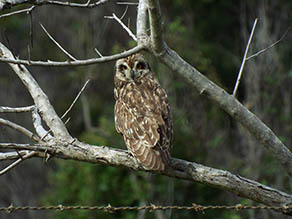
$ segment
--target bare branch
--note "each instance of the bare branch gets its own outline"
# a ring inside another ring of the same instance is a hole
[[[0,19],[6,17],[22,13],[31,13],[36,6],[32,6],[29,8],[20,10],[5,14],[0,15]]]
[[[251,43],[252,37],[253,39],[254,32],[258,19],[256,18],[253,25],[252,30],[250,34],[249,38],[245,51],[242,61],[240,69],[238,73],[237,81],[236,82],[233,92],[233,96],[236,96],[236,91],[237,93],[238,88],[241,78],[244,66],[247,59],[246,58],[248,51],[249,47]]]
[[[103,55],[97,50],[99,49],[94,48],[95,52],[100,56],[98,57],[103,57]]]
[[[275,42],[269,46],[261,50],[250,56],[246,58],[246,61],[263,53],[270,49],[279,43],[284,39],[286,35],[290,30],[292,26],[290,26],[285,32],[280,39]]]
[[[148,5],[146,0],[139,0],[138,10],[137,15],[136,27],[137,31],[138,44],[142,44],[148,45],[146,44],[148,43],[144,42],[147,37],[147,13]]]
[[[74,57],[63,48],[56,40],[52,37],[41,23],[40,24],[40,25],[43,30],[47,35],[59,49],[63,52],[72,60],[76,61],[78,60]]]
[[[166,48],[166,52],[162,55],[158,56],[161,60],[164,63],[172,70],[180,74],[184,77],[202,94],[206,94],[208,98],[215,102],[233,118],[243,125],[256,138],[282,165],[286,170],[291,177],[292,175],[292,154],[290,151],[280,140],[267,125],[266,125],[255,115],[251,112],[238,101],[234,96],[230,95],[223,89],[218,86],[202,74],[196,69],[186,62],[174,51],[167,47]]]
[[[128,10],[128,5],[127,5],[125,10],[123,14],[120,18],[120,20],[122,20],[126,14]],[[129,27],[129,26],[128,25],[128,27]]]
[[[36,155],[38,153],[36,152],[29,152],[29,153],[23,156],[11,164],[7,167],[0,171],[0,176],[7,172],[19,164],[23,161],[32,157]]]
[[[31,61],[25,60],[15,59],[12,57],[5,57],[3,52],[1,50],[3,44],[0,44],[0,62],[4,62],[9,63],[26,65],[41,66],[61,67],[70,66],[81,66],[95,64],[107,62],[126,57],[133,54],[145,49],[145,45],[138,45],[135,47],[121,53],[109,56],[104,56],[100,58],[95,58],[83,60],[73,61],[57,62],[59,61],[46,61],[48,62],[42,61]]]
[[[62,120],[70,111],[80,96],[85,89],[90,80],[91,79],[88,79],[83,86],[76,97],[75,98],[71,105],[70,106],[66,111],[61,117]]]
[[[132,32],[119,18],[113,13],[112,16],[105,16],[105,18],[111,19],[115,19],[127,32],[131,38],[135,41],[137,41],[137,38],[136,37]]]
[[[149,7],[148,8],[149,12],[149,16],[151,35],[151,42],[154,52],[158,54],[164,52],[164,49],[162,36],[161,17],[160,8],[159,4],[157,0],[148,0]]]
[[[59,118],[51,104],[46,94],[42,90],[37,83],[25,66],[22,65],[10,64],[11,67],[21,80],[27,88],[31,95],[34,101],[36,106],[40,112],[44,120],[48,126],[52,131],[57,138],[70,141],[72,137],[69,134],[64,124],[60,118]],[[0,43],[0,55],[1,55],[10,59],[15,60],[12,54],[4,45]]]
[[[122,5],[132,5],[136,6],[140,3],[132,2],[118,2],[115,4]]]
[[[13,160],[18,159],[21,155],[22,157],[24,156],[28,153],[30,153],[29,151],[25,150],[22,151],[12,152],[1,153],[0,151],[0,161],[9,160]]]
[[[28,137],[33,140],[37,142],[40,140],[36,135],[27,129],[17,124],[5,119],[1,118],[0,119],[0,124],[7,126],[19,132],[20,132]]]
[[[173,71],[179,73],[184,77],[198,90],[200,94],[206,94],[209,98],[215,102],[233,118],[246,127],[249,131],[282,165],[286,170],[288,174],[292,177],[292,154],[289,150],[273,132],[270,128],[266,125],[255,115],[251,112],[238,101],[234,97],[233,95],[229,95],[226,91],[211,81],[195,68],[185,61],[174,51],[167,46],[165,42],[162,42],[165,52],[160,53],[154,52],[155,55]],[[160,21],[160,16],[158,8],[156,5],[159,2],[154,0],[149,0],[149,4],[151,3],[151,8],[149,5],[150,14],[152,17],[151,31],[157,34],[161,31],[161,26],[156,22]],[[154,41],[151,41],[153,48],[156,40],[159,41],[155,44],[161,45],[160,39],[153,37]]]
[[[66,2],[50,0],[3,0],[1,1],[0,2],[0,11],[4,9],[10,8],[17,5],[24,4],[32,4],[36,6],[49,5],[54,5],[71,7],[84,8],[93,8],[100,5],[105,3],[109,1],[110,0],[100,0],[93,3],[88,4],[88,2],[84,4],[75,3],[71,2]]]
[[[268,205],[282,206],[292,202],[292,195],[290,195],[259,183],[231,173],[227,171],[208,167],[199,164],[178,159],[172,158],[171,161],[171,167],[161,172],[153,171],[149,171],[154,173],[166,175],[172,177],[194,181],[229,191],[239,196],[248,198]],[[104,146],[95,146],[83,143],[76,140],[73,144],[63,144],[62,142],[37,144],[24,144],[0,143],[0,148],[5,149],[16,149],[23,150],[23,149],[35,151],[46,152],[55,157],[65,159],[69,159],[93,163],[101,163],[114,166],[123,166],[132,169],[145,171],[134,159],[133,157],[129,156],[128,152],[123,150],[115,149]]]
[[[88,2],[84,4],[81,4],[69,2],[56,1],[46,0],[35,0],[34,4],[37,5],[42,5],[47,4],[52,5],[65,6],[81,8],[93,8],[100,5],[105,3],[109,1],[110,0],[100,0],[89,4]]]
[[[8,107],[0,106],[0,113],[16,113],[27,112],[31,112],[34,108],[35,107],[33,104],[32,106],[22,107],[15,107],[17,108]]]

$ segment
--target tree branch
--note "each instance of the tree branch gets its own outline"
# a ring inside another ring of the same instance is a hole
[[[74,57],[61,46],[49,33],[41,23],[40,24],[40,25],[43,30],[47,35],[53,42],[63,53],[67,55],[67,58],[68,56],[71,60],[76,61],[78,60]]]
[[[39,153],[32,151],[34,152],[28,152],[26,155],[22,156],[17,160],[2,170],[0,172],[0,176],[7,172],[18,165],[19,164],[25,160],[30,158],[36,155],[37,154]]]
[[[126,30],[130,37],[135,41],[137,41],[137,38],[127,26],[122,22],[120,18],[118,18],[113,12],[112,16],[105,16],[105,18],[111,19],[115,19],[122,27],[122,28]]]
[[[189,162],[184,160],[172,158],[171,163],[171,167],[162,172],[150,171],[154,173],[166,175],[172,177],[194,181],[229,191],[239,196],[244,197],[269,205],[284,206],[292,202],[292,196],[273,188],[266,186],[255,181],[244,178],[226,171],[204,166],[193,162]],[[83,143],[76,140],[73,144],[65,144],[61,142],[38,144],[24,144],[0,143],[0,149],[8,149],[29,150],[49,153],[49,154],[58,158],[75,160],[93,163],[102,163],[114,166],[121,166],[136,170],[145,171],[134,159],[127,151],[116,149],[104,146],[96,146]]]
[[[238,89],[240,82],[243,70],[245,63],[248,60],[246,59],[250,44],[254,34],[254,32],[257,22],[258,19],[256,18],[253,25],[252,30],[250,34],[249,38],[245,51],[242,61],[236,82],[233,92],[233,96],[236,96],[236,93]]]
[[[109,1],[110,0],[100,0],[94,3],[87,3],[83,4],[68,2],[57,1],[49,0],[2,0],[0,3],[0,10],[11,8],[11,7],[23,4],[32,4],[37,6],[48,5],[54,5],[71,7],[84,8],[93,8],[100,5],[105,3]]]
[[[206,94],[208,98],[215,102],[225,111],[233,118],[242,124],[282,165],[286,170],[291,177],[292,175],[292,155],[290,151],[279,139],[268,126],[263,123],[260,119],[241,104],[238,100],[204,76],[196,69],[186,62],[174,51],[167,47],[166,46],[166,51],[163,55],[159,56],[160,60],[168,66],[169,68],[185,77],[201,94]]]
[[[273,47],[279,43],[285,38],[286,34],[290,31],[292,26],[289,26],[287,30],[285,32],[281,37],[281,38],[267,47],[261,50],[250,56],[246,58],[246,61],[259,55],[265,52]]]
[[[87,85],[90,81],[90,79],[88,79],[85,83],[81,89],[78,93],[77,95],[70,106],[61,117],[62,120],[70,111],[73,107],[74,105],[77,101],[80,96],[85,89]]]
[[[145,49],[145,45],[139,45],[133,48],[118,54],[113,55],[109,56],[104,56],[100,58],[95,58],[83,60],[73,61],[57,62],[59,61],[33,61],[27,60],[15,59],[12,57],[4,57],[4,52],[1,52],[1,48],[3,47],[3,44],[0,44],[0,62],[4,62],[9,63],[26,65],[41,66],[61,67],[70,66],[81,66],[94,64],[107,62],[115,60],[126,57],[133,54]]]
[[[33,104],[32,106],[22,107],[18,107],[14,108],[10,107],[0,106],[0,113],[14,113],[27,112],[31,112],[34,108],[35,107]]]
[[[22,65],[10,64],[11,67],[21,80],[26,87],[30,93],[34,101],[37,108],[41,114],[42,117],[48,126],[52,131],[57,138],[66,140],[71,141],[69,140],[73,138],[69,134],[64,124],[60,118],[59,118],[51,104],[46,94],[42,90],[37,83],[25,66]],[[15,59],[13,55],[4,45],[0,43],[0,55],[1,55],[9,59]]]
[[[156,0],[148,0],[149,8],[148,7],[149,13],[150,28],[151,34],[151,42],[154,53],[159,53],[157,54],[164,52],[162,33],[161,20],[161,16],[159,2]]]
[[[11,16],[22,13],[31,13],[36,6],[32,6],[26,9],[19,10],[9,13],[0,15],[0,19],[6,17]],[[1,6],[1,2],[0,4]]]
[[[147,19],[147,12],[148,6],[147,1],[143,0],[139,0],[136,25],[138,45],[140,44],[144,45],[143,44],[147,45],[147,43],[144,43],[145,38],[148,38],[147,33],[147,25],[146,27]]]
[[[33,140],[37,142],[40,140],[36,135],[27,129],[17,124],[5,119],[0,118],[0,126],[1,124],[9,127],[19,132],[20,132],[28,137]]]
[[[13,152],[8,152],[4,153],[0,152],[0,161],[9,160],[13,160],[17,159],[21,156],[25,156],[26,154],[30,153],[30,151],[24,150],[23,151]]]
[[[230,95],[223,89],[218,86],[181,58],[176,52],[171,50],[163,41],[165,52],[161,53],[154,53],[161,61],[173,71],[181,75],[185,78],[202,94],[206,94],[208,98],[215,102],[233,118],[239,122],[248,129],[251,134],[280,162],[292,178],[292,154],[288,148],[284,145],[268,126],[263,123],[260,119],[245,107],[231,95]],[[154,22],[157,25],[151,26],[151,32],[153,32],[154,36],[158,35],[160,31],[159,25]],[[158,11],[158,7],[157,9],[152,9],[152,19],[156,21],[160,20],[160,16],[159,13],[153,13]],[[155,7],[155,0],[150,0],[148,1],[153,2],[152,7]],[[160,41],[157,45],[161,45]]]

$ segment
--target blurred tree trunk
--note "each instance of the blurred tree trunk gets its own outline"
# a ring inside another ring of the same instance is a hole
[[[291,115],[291,86],[286,87],[283,90],[281,85],[287,77],[287,73],[283,71],[283,60],[281,56],[283,56],[282,50],[277,45],[263,54],[249,60],[246,64],[244,71],[243,77],[244,105],[268,125],[277,133],[287,133],[288,135],[286,139],[290,139],[289,134],[285,131],[285,125],[281,126],[281,117],[284,115]],[[279,2],[262,0],[257,2],[251,1],[242,1],[240,13],[241,31],[241,38],[247,43],[253,21],[256,17],[260,18],[253,40],[249,55],[253,54],[262,49],[267,47],[281,38],[288,27],[289,19],[286,14],[281,12],[285,9],[286,5]],[[246,165],[243,171],[244,175],[248,176],[257,181],[263,178],[270,170],[264,165],[270,157],[264,153],[263,148],[259,146],[257,142],[248,132],[245,128],[238,124],[238,130],[241,150],[244,154],[243,158]],[[270,218],[274,217],[283,218],[286,216],[277,216],[271,212],[261,210],[259,215],[254,211],[250,211],[249,218]],[[285,176],[281,171],[273,171],[276,187],[282,187]],[[286,145],[291,145],[291,142],[285,141]],[[241,51],[244,51],[244,46]]]

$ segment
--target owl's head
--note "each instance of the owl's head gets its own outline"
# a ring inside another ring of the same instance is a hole
[[[147,61],[146,60],[142,54],[138,53],[133,55],[132,55],[122,59],[117,60],[115,67],[116,71],[116,73],[115,77],[120,80],[130,82],[132,82],[144,76],[150,72],[150,68]]]

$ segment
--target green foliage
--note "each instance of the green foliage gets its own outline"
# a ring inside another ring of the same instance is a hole
[[[223,218],[226,219],[241,219],[240,215],[237,213],[232,212],[228,211],[230,212],[226,212],[223,214]]]
[[[170,23],[169,27],[168,27],[170,32],[174,33],[178,33],[181,34],[186,33],[186,27],[182,24],[182,20],[181,17],[176,17],[174,21]]]
[[[289,78],[290,76],[292,79],[292,70],[288,71]]]
[[[58,171],[51,175],[51,182],[54,188],[53,192],[50,192],[47,198],[46,203],[50,204],[61,203],[64,205],[107,205],[107,203],[111,203],[113,205],[131,205],[139,195],[134,193],[133,189],[129,185],[129,178],[126,177],[127,171],[112,167],[83,163],[72,161],[57,161]],[[54,214],[54,218],[97,218],[101,217],[106,218],[118,218],[122,215],[112,215],[106,212],[98,211],[85,211],[79,210],[77,211],[57,212]],[[131,213],[126,213],[126,215],[122,214],[127,218],[131,218]],[[129,194],[136,194],[134,195],[127,195]]]

